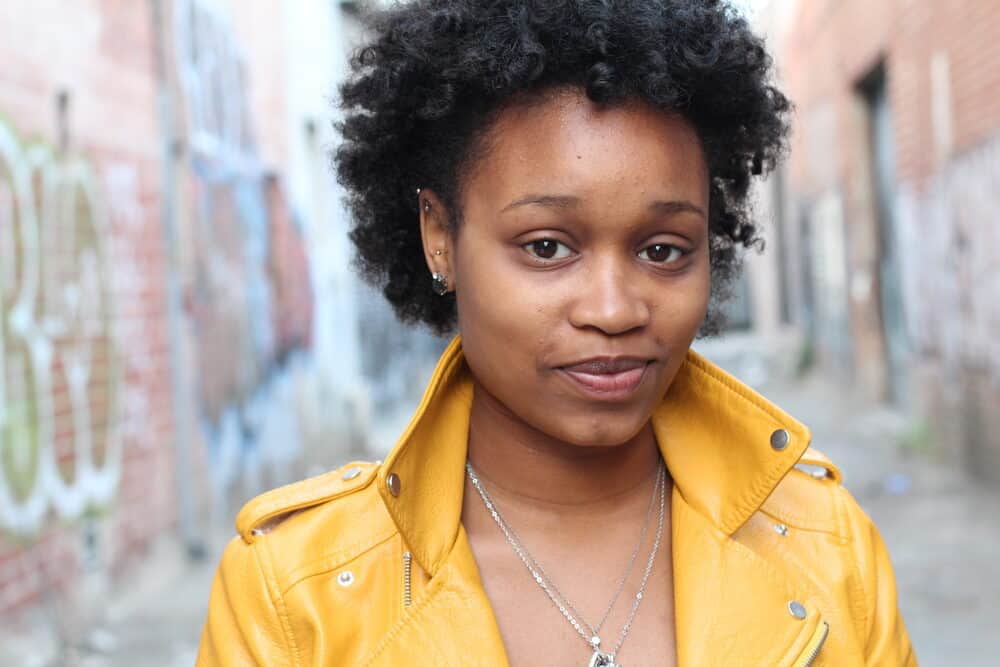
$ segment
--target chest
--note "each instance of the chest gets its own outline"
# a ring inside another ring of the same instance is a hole
[[[656,561],[641,605],[616,661],[625,667],[640,665],[774,665],[847,666],[863,664],[854,631],[852,581],[832,553],[842,547],[822,535],[779,535],[765,521],[741,542],[721,535],[675,496],[668,540]],[[529,665],[588,665],[592,653],[504,542],[492,549],[474,545],[462,529],[447,562],[434,576],[424,578],[414,566],[412,604],[387,628],[343,626],[356,643],[358,633],[375,633],[378,648],[359,664],[382,665],[411,664],[414,656],[422,656],[423,664],[472,665],[503,667]],[[609,548],[590,551],[583,557],[560,554],[549,573],[591,624],[599,620],[614,588],[621,564],[608,568]],[[603,648],[613,647],[627,616],[627,600],[637,592],[635,579],[627,583],[601,634]],[[399,595],[393,595],[392,604],[399,605]]]
[[[472,541],[483,588],[490,603],[511,665],[528,667],[545,665],[588,666],[595,652],[588,639],[597,634],[602,652],[614,655],[614,664],[630,667],[645,665],[672,666],[676,664],[672,563],[669,530],[665,530],[656,552],[652,557],[652,538],[630,558],[630,546],[615,541],[561,553],[532,565],[540,568],[544,578],[541,584],[505,540]],[[594,665],[606,664],[596,659]]]
[[[601,578],[564,577],[567,589],[576,592],[572,603],[588,627],[578,632],[560,609],[531,578],[524,581],[504,577],[486,565],[483,585],[495,614],[497,625],[511,665],[528,667],[545,665],[588,666],[594,651],[584,638],[604,615],[616,582],[607,580],[599,587]],[[628,667],[644,665],[675,666],[674,618],[672,584],[669,572],[669,556],[658,558],[658,571],[650,576],[639,605],[634,610],[638,589],[635,581],[628,582],[598,632],[603,652],[617,650],[614,663]],[[604,596],[584,591],[602,591]]]

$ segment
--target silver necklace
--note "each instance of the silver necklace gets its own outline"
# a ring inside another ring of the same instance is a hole
[[[554,591],[574,617],[578,619],[583,627],[587,632],[586,636],[591,638],[587,643],[592,643],[594,638],[599,636],[602,629],[622,592],[631,573],[647,534],[659,488],[664,482],[664,471],[663,467],[658,467],[653,491],[650,498],[639,538],[630,556],[629,562],[616,587],[615,591],[600,620],[596,626],[592,626],[584,620],[582,615],[551,581],[551,579],[540,564],[525,549],[524,557],[528,559],[533,567],[543,579],[551,584]],[[496,520],[505,534],[509,533],[511,538],[517,543],[521,545],[521,540],[514,529],[505,521],[498,511]],[[481,498],[485,492],[488,510],[496,504],[483,486],[479,486]],[[472,470],[472,476],[476,475]]]
[[[583,620],[583,616],[561,592],[552,584],[555,591],[575,617],[579,619],[591,638],[587,643],[592,643],[594,638],[599,636],[601,631],[623,590],[626,583],[630,576],[639,553],[647,535],[652,516],[652,511],[658,496],[658,489],[664,482],[664,470],[662,466],[658,466],[653,491],[650,497],[645,516],[638,540],[630,556],[628,565],[619,580],[614,593],[597,625],[591,626]],[[539,563],[533,559],[529,553],[525,552],[543,578],[551,583],[551,579]],[[520,542],[516,532],[504,521],[514,538]]]
[[[589,667],[620,667],[615,661],[615,657],[626,639],[643,597],[662,538],[665,508],[665,475],[662,463],[658,469],[653,497],[659,496],[659,513],[655,540],[641,580],[639,590],[635,596],[630,612],[613,649],[609,652],[603,652],[600,647],[601,639],[598,633],[621,591],[632,566],[631,561],[627,572],[623,577],[608,609],[600,624],[595,628],[586,623],[568,599],[549,579],[542,569],[521,543],[516,534],[503,518],[496,505],[476,474],[470,462],[466,463],[466,471],[471,483],[477,491],[494,520],[515,552],[538,584],[592,651]],[[636,548],[636,554],[641,546],[641,541]],[[644,527],[642,538],[646,535]]]

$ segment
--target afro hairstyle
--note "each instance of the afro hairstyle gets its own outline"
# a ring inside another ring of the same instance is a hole
[[[744,248],[764,246],[749,203],[751,179],[772,169],[784,152],[790,103],[771,83],[772,61],[743,16],[722,0],[415,0],[369,15],[369,39],[351,58],[351,76],[340,89],[343,118],[337,125],[343,139],[332,158],[353,219],[350,237],[358,252],[357,263],[364,278],[383,292],[402,322],[426,324],[439,335],[455,330],[457,315],[454,294],[439,297],[432,289],[422,249],[416,188],[431,188],[444,201],[450,226],[460,225],[462,175],[485,147],[483,139],[503,108],[560,87],[575,87],[600,106],[642,101],[668,114],[681,114],[699,134],[710,178],[709,222],[713,303],[701,334],[717,332],[722,322],[719,310],[740,270]]]

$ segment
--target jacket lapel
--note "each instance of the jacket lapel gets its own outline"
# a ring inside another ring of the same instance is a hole
[[[800,664],[796,661],[805,653],[822,620],[804,583],[791,580],[786,573],[720,530],[688,505],[675,487],[672,511],[676,635],[678,662],[681,667],[765,665],[777,667]],[[793,601],[802,604],[806,612],[805,618],[797,619],[788,608]]]
[[[822,622],[804,581],[793,581],[787,568],[778,568],[731,537],[759,508],[808,447],[809,430],[743,384],[691,351],[687,358],[652,420],[660,450],[673,478],[672,531],[677,651],[681,667],[740,665],[800,665]],[[377,486],[405,541],[430,580],[420,600],[408,609],[367,664],[450,664],[504,666],[508,663],[493,611],[483,589],[476,563],[460,520],[472,385],[457,336],[444,352],[415,416],[378,472]],[[797,618],[788,607],[793,600],[805,608],[805,618]],[[388,481],[396,475],[395,491]]]
[[[722,532],[685,502],[675,487],[672,499],[672,533],[677,654],[680,667],[742,667],[747,665],[800,666],[822,621],[808,588]],[[465,665],[488,667],[508,667],[508,660],[491,605],[485,594],[465,531],[461,528],[453,550],[416,605],[407,611],[368,664],[389,666],[412,664]],[[805,619],[796,619],[788,609],[791,601],[799,602],[807,610]]]
[[[766,399],[691,351],[652,420],[660,450],[675,482],[671,508],[677,652],[680,666],[793,665],[808,646],[821,621],[812,600],[808,597],[809,585],[804,576],[796,579],[788,567],[779,568],[732,536],[756,512],[809,446],[809,430]],[[803,605],[806,617],[797,619],[789,607],[794,602]]]
[[[735,533],[760,507],[809,446],[810,434],[806,427],[725,372],[691,351],[651,419],[659,447],[676,486],[687,503],[727,535]]]

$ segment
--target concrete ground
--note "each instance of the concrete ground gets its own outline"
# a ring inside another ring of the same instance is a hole
[[[70,604],[72,608],[60,610],[50,602],[28,611],[0,628],[0,665],[26,667],[189,667],[195,662],[198,639],[207,607],[207,597],[214,568],[220,554],[221,541],[203,561],[190,562],[177,538],[165,537],[151,551],[145,560],[110,590],[100,587]],[[74,613],[88,617],[86,622],[74,617]]]
[[[815,376],[803,381],[772,381],[756,361],[736,374],[752,376],[764,394],[812,428],[815,445],[836,461],[845,473],[845,483],[879,526],[895,563],[901,609],[923,667],[994,667],[1000,664],[1000,489],[978,486],[960,474],[937,465],[926,448],[904,446],[911,428],[904,419],[890,410],[857,402],[853,396]],[[115,588],[101,606],[105,611],[99,629],[80,634],[75,643],[81,648],[59,651],[59,641],[44,613],[0,631],[0,665],[108,667],[177,667],[193,665],[212,573],[225,536],[216,536],[205,561],[189,564],[179,545],[169,539],[159,546],[142,568]]]

